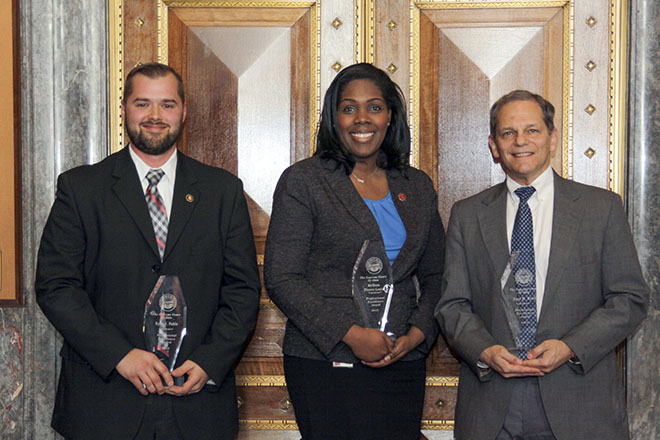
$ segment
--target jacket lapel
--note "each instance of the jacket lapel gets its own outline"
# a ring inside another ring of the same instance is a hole
[[[482,201],[483,209],[477,212],[477,218],[481,235],[489,257],[496,271],[498,276],[502,273],[510,257],[507,235],[506,220],[506,207],[507,197],[506,184],[502,183],[494,187]]]
[[[159,255],[152,223],[145,198],[135,165],[131,159],[127,146],[119,153],[113,172],[113,176],[116,180],[112,189],[135,223],[146,241],[156,255]]]
[[[556,292],[559,282],[564,271],[571,260],[570,255],[572,246],[575,242],[581,218],[581,210],[576,208],[576,203],[579,199],[579,194],[573,191],[569,183],[554,173],[554,200],[551,243],[549,261],[543,301],[544,306]],[[543,313],[546,307],[542,307],[539,323],[543,323]]]
[[[365,231],[370,240],[383,240],[378,225],[366,204],[361,198],[359,194],[348,177],[341,168],[333,169],[334,166],[331,161],[320,160],[325,173],[325,177],[330,187],[349,214],[358,222]]]
[[[200,193],[196,186],[197,179],[190,167],[189,159],[181,153],[177,152],[178,156],[177,161],[177,170],[174,188],[172,206],[168,229],[168,233],[165,251],[163,259],[165,261],[174,248],[191,216],[199,200]]]

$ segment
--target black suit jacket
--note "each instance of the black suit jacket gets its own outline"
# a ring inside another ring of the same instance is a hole
[[[358,361],[348,346],[340,341],[353,324],[363,325],[352,299],[351,277],[354,265],[364,240],[383,240],[377,222],[344,171],[334,167],[334,162],[322,160],[317,156],[294,164],[284,172],[276,188],[265,253],[264,275],[269,295],[288,318],[283,350],[288,355],[314,359],[353,362]],[[437,210],[437,196],[429,177],[418,169],[408,168],[405,176],[398,170],[387,171],[390,192],[407,232],[407,238],[392,267],[395,287],[388,324],[397,335],[405,334],[413,324],[425,334],[426,342],[405,356],[404,360],[419,359],[426,355],[437,337],[439,329],[433,317],[433,311],[440,295],[445,233]]]
[[[94,165],[77,167],[59,176],[57,196],[44,230],[38,257],[36,280],[37,301],[47,317],[64,338],[61,372],[52,424],[56,430],[67,437],[91,439],[115,439],[132,438],[138,429],[147,399],[114,370],[117,363],[134,347],[145,349],[142,328],[144,305],[158,277],[164,274],[178,274],[188,307],[188,329],[177,359],[177,366],[189,359],[197,363],[219,385],[214,389],[173,399],[176,418],[185,438],[230,438],[237,425],[233,367],[255,325],[260,285],[248,212],[240,181],[228,172],[202,164],[179,153],[166,248],[161,264],[149,213],[136,169],[127,148]]]

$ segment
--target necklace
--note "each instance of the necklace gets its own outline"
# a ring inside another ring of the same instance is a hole
[[[363,184],[372,176],[375,174],[378,169],[378,166],[376,166],[372,172],[366,177],[363,180],[353,173],[350,174],[350,176],[354,178],[358,183]]]

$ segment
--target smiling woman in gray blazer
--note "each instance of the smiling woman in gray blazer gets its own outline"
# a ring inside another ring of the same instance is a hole
[[[445,234],[437,208],[437,197],[432,182],[426,174],[409,166],[410,138],[402,92],[386,73],[369,64],[363,63],[347,67],[334,79],[325,96],[314,156],[293,165],[284,172],[276,188],[265,253],[265,280],[270,297],[288,318],[283,350],[286,380],[303,439],[418,439],[424,396],[425,358],[438,335],[432,312],[439,298],[443,265]],[[352,276],[355,263],[365,240],[383,242],[393,272],[394,288],[387,329],[395,338],[377,329],[366,328],[352,299]]]

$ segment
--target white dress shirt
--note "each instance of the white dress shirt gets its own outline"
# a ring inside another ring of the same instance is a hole
[[[552,222],[554,203],[554,180],[552,167],[549,167],[528,186],[533,186],[536,190],[527,202],[532,215],[536,276],[536,289],[537,319],[539,318],[543,301],[545,282],[547,275],[552,234]],[[508,192],[506,213],[508,242],[510,250],[514,222],[520,200],[514,191],[522,186],[507,176],[506,183]]]
[[[160,167],[165,173],[157,186],[159,192],[163,200],[163,203],[167,213],[168,222],[170,218],[176,174],[177,158],[177,151],[175,150],[166,163]],[[144,195],[149,185],[146,175],[152,168],[147,165],[134,151],[132,145],[129,145],[130,155],[135,165],[142,187]]]

